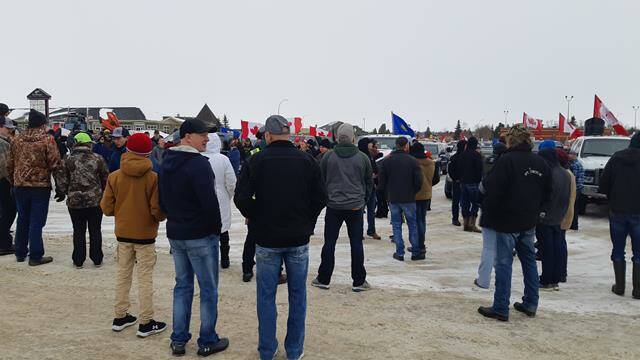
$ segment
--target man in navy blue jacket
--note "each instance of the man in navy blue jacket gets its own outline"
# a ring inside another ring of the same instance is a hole
[[[174,355],[180,356],[185,354],[185,347],[190,338],[189,327],[194,288],[194,273],[198,279],[200,287],[200,310],[201,326],[198,341],[198,356],[208,356],[226,349],[229,344],[228,339],[219,337],[215,330],[217,319],[219,238],[221,230],[221,218],[216,194],[214,174],[207,158],[199,153],[205,151],[209,133],[213,129],[198,119],[184,121],[180,128],[181,145],[170,149],[165,155],[161,166],[159,186],[161,208],[167,216],[167,236],[170,243],[175,265],[176,277],[173,306],[173,332],[171,336],[171,348]]]

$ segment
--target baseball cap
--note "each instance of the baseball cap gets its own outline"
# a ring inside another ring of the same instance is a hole
[[[0,116],[0,126],[9,129],[15,129],[15,125],[13,121],[3,116]]]
[[[187,134],[194,133],[200,134],[213,132],[214,126],[208,124],[198,119],[188,119],[181,124],[179,131],[180,139],[184,138]]]
[[[92,141],[91,137],[86,133],[82,132],[77,134],[74,136],[76,143],[81,144],[91,143]]]
[[[289,124],[287,120],[283,117],[279,115],[273,115],[266,119],[264,129],[264,133],[268,132],[274,135],[281,135],[290,133],[289,128]]]
[[[129,131],[125,128],[119,127],[114,129],[111,135],[111,137],[116,138],[125,137],[129,137],[130,135]]]

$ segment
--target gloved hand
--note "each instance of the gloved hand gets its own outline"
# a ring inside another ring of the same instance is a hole
[[[63,202],[65,200],[65,196],[66,197],[64,193],[56,193],[56,196],[55,194],[54,198],[56,201],[57,202]]]

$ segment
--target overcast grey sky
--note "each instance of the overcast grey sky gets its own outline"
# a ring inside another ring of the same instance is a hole
[[[471,125],[504,121],[504,109],[509,109],[509,123],[521,121],[523,111],[537,118],[557,120],[559,110],[566,113],[565,95],[573,95],[572,110],[580,120],[591,116],[595,92],[624,124],[633,124],[633,105],[640,105],[640,1],[550,0],[527,1],[333,0],[315,1],[293,0],[271,1],[144,1],[122,0],[98,1],[30,1],[3,1],[0,37],[3,46],[0,100],[15,108],[28,106],[25,95],[37,86],[52,94],[52,106],[140,106],[150,119],[169,114],[194,115],[206,101],[217,115],[228,114],[234,127],[243,119],[260,122],[276,110],[281,99],[288,98],[282,107],[283,116],[303,116],[305,125],[341,120],[361,125],[365,117],[367,130],[389,121],[391,110],[403,117],[417,130],[424,130],[429,122],[434,129],[452,128],[458,118]]]

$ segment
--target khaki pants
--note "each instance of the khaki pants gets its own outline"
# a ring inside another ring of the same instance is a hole
[[[153,272],[156,259],[155,244],[144,245],[128,243],[118,242],[116,255],[117,259],[117,269],[115,293],[115,318],[124,318],[130,307],[129,293],[131,288],[134,264],[137,264],[137,269],[139,304],[140,309],[139,318],[139,324],[147,324],[153,317]]]

